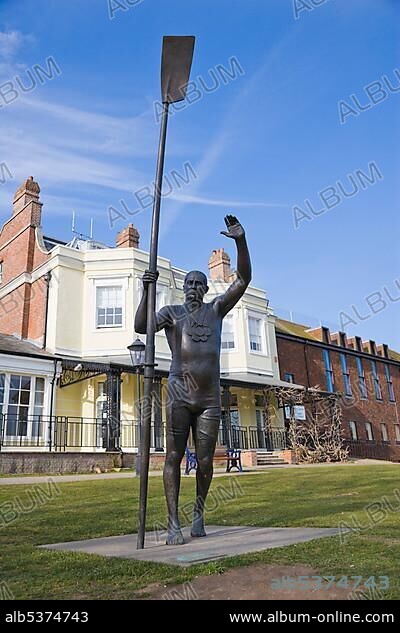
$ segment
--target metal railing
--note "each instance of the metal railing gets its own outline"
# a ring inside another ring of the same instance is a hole
[[[140,444],[140,425],[137,419],[123,419],[119,420],[70,416],[34,416],[3,414],[0,418],[0,449],[36,449],[55,452],[92,451],[112,451],[137,450]],[[286,431],[280,428],[266,430],[256,426],[245,426],[231,425],[228,429],[222,419],[217,438],[217,447],[248,449],[283,450],[288,446]],[[353,440],[345,439],[344,443],[349,449],[349,457],[388,460],[397,461],[400,447],[389,443],[363,440]],[[165,422],[151,425],[151,449],[161,451],[165,449]],[[188,441],[188,446],[195,447],[191,431]]]
[[[249,435],[249,448],[254,449],[281,450],[285,449],[287,446],[287,442],[286,431],[283,429],[271,429],[267,430],[252,426],[248,427]]]
[[[118,450],[136,450],[140,444],[140,425],[137,419],[108,419],[71,416],[33,416],[26,418],[4,414],[0,418],[0,448],[42,448],[50,451],[99,450],[113,451]],[[265,431],[257,427],[237,426],[226,427],[222,420],[218,434],[217,445],[221,447],[247,449],[261,449],[278,450],[286,447],[286,432],[282,429]],[[161,451],[165,448],[165,422],[151,425],[151,448]],[[188,446],[194,446],[192,433],[189,434]]]
[[[57,417],[54,434],[54,450],[64,451],[78,449],[104,449],[108,451],[130,449],[138,449],[140,442],[141,424],[135,419],[111,419],[72,417]],[[150,448],[157,450],[164,450],[165,425],[151,423]]]
[[[31,448],[44,447],[51,448],[51,440],[56,418],[47,416],[37,415],[31,416],[25,415],[3,414],[0,417],[0,449],[3,447],[22,447]]]
[[[379,443],[373,440],[345,440],[345,446],[349,448],[349,457],[364,459],[380,459],[389,461],[393,459],[393,447],[389,442],[385,443]]]

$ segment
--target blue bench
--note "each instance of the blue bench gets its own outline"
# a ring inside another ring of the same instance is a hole
[[[217,452],[214,454],[213,461],[226,461],[226,472],[231,472],[232,468],[237,468],[239,472],[243,472],[241,460],[241,449],[229,448],[221,452]],[[185,457],[186,455],[185,475],[190,475],[191,470],[197,470],[197,460],[195,451],[192,451],[186,446]]]

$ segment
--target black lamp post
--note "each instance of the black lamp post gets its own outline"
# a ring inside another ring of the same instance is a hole
[[[136,369],[137,389],[137,393],[138,401],[137,406],[138,428],[138,449],[136,463],[136,475],[139,476],[140,474],[141,434],[142,429],[141,428],[142,419],[141,410],[140,376],[142,368],[143,370],[145,359],[145,345],[138,337],[128,348],[131,356],[132,366]]]

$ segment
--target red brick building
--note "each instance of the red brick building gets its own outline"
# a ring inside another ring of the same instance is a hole
[[[389,349],[387,345],[378,345],[373,341],[363,341],[358,337],[348,337],[342,332],[331,334],[328,328],[311,329],[299,324],[277,319],[276,326],[277,345],[281,378],[283,380],[307,387],[316,387],[328,393],[340,393],[343,434],[350,449],[350,455],[357,457],[365,457],[400,461],[400,416],[399,412],[400,392],[400,354]]]

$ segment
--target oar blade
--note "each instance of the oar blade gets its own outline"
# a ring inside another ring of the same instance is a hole
[[[164,36],[163,41],[161,71],[161,91],[163,103],[172,103],[184,100],[186,95],[186,90],[189,79],[192,62],[195,40],[195,36]]]

